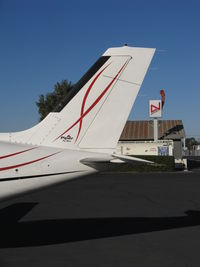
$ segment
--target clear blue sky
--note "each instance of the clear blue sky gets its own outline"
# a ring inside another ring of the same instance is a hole
[[[109,47],[122,45],[127,42],[130,46],[155,47],[157,51],[130,116],[131,119],[148,119],[148,100],[160,98],[159,91],[163,88],[166,93],[166,103],[164,109],[164,119],[182,119],[184,124],[187,135],[193,135],[200,138],[200,17],[200,0],[139,0],[115,1],[105,0],[97,1],[31,0],[0,0],[0,111],[0,132],[26,129],[37,123],[39,117],[35,103],[41,93],[45,94],[53,90],[54,83],[66,79],[75,83],[95,60]]]

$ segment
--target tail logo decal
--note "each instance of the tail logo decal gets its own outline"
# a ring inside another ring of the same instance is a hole
[[[103,72],[111,63],[109,64],[105,67],[99,73],[93,80],[87,90],[83,99],[80,116],[79,119],[78,119],[66,130],[55,139],[53,140],[55,141],[62,137],[75,126],[79,123],[79,127],[78,132],[76,137],[75,142],[76,143],[80,134],[82,126],[83,118],[97,105],[102,98],[107,92],[125,68],[130,60],[129,58],[123,65],[115,76],[112,80],[103,91],[96,99],[86,111],[84,111],[86,101],[89,94],[92,88],[97,80]]]
[[[73,139],[74,138],[69,135],[66,136],[61,136],[62,141],[65,142],[71,142]]]

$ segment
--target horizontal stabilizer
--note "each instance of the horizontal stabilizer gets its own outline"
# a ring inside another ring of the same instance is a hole
[[[87,158],[80,160],[81,163],[88,166],[92,167],[98,170],[101,170],[108,169],[108,166],[113,167],[114,167],[114,164],[127,163],[129,163],[133,165],[150,164],[154,164],[154,162],[134,157],[121,155],[114,154],[103,157],[91,158]]]
[[[150,161],[135,157],[122,155],[112,154],[112,158],[113,156],[114,158],[122,161],[126,163],[130,163],[135,165],[142,164],[154,164],[154,162]]]

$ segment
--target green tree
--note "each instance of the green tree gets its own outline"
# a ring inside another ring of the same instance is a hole
[[[68,80],[63,80],[61,83],[57,82],[54,86],[54,91],[50,93],[47,93],[45,97],[42,93],[39,97],[39,100],[36,104],[38,108],[38,112],[40,117],[40,121],[42,120],[60,104],[67,95],[72,89],[73,86],[72,83],[67,81]]]
[[[198,143],[194,137],[190,137],[192,138],[186,138],[186,148],[187,146],[188,150],[192,150],[192,148],[193,146],[198,144]]]

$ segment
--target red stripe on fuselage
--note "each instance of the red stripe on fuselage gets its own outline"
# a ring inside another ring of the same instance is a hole
[[[35,148],[32,148],[21,151],[6,155],[2,156],[0,156],[0,160],[6,158],[18,155],[32,150],[37,148],[38,147],[33,147]]]
[[[0,171],[3,171],[12,169],[22,167],[27,165],[32,164],[45,159],[55,155],[61,152],[57,152],[55,153],[54,153],[50,155],[37,159],[27,162],[23,163],[10,166],[0,168]]]

